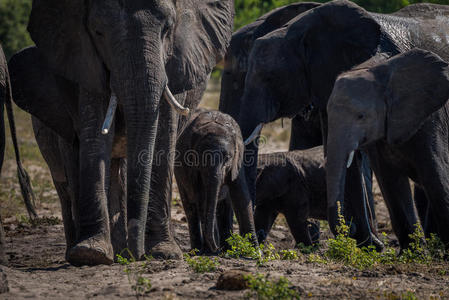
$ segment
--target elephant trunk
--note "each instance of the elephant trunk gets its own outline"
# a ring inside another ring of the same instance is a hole
[[[127,160],[128,164],[127,179],[128,245],[129,249],[136,259],[140,259],[144,253],[144,241],[148,207],[151,175],[155,142],[158,127],[159,105],[167,84],[167,78],[157,45],[153,45],[154,54],[140,55],[136,53],[132,54],[133,49],[127,49],[130,55],[124,55],[119,65],[115,67],[116,72],[111,72],[111,86],[123,106],[127,135]],[[146,47],[135,47],[140,50]]]
[[[201,214],[201,221],[202,229],[204,240],[205,248],[206,252],[212,253],[216,253],[218,249],[215,231],[217,227],[216,220],[216,213],[219,194],[222,183],[223,182],[221,172],[219,168],[214,168],[213,172],[206,172],[202,179],[205,187],[204,196],[202,203],[203,207]]]
[[[339,224],[339,213],[344,216],[345,185],[347,169],[352,164],[354,157],[354,151],[358,148],[358,143],[356,140],[342,139],[341,136],[349,136],[340,134],[349,131],[345,129],[340,129],[334,130],[335,127],[329,126],[329,130],[327,146],[326,172],[328,205],[328,219],[331,230],[334,234],[338,233],[336,229]]]

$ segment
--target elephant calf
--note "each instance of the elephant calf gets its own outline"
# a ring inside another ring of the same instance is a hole
[[[310,245],[319,239],[319,227],[313,223],[307,221],[308,217],[323,220],[327,220],[327,211],[326,186],[323,147],[319,146],[308,150],[300,150],[259,155],[256,185],[257,193],[256,199],[255,224],[258,237],[260,243],[264,241],[272,226],[278,214],[282,213],[286,218],[288,225],[295,240],[296,244]]]
[[[245,182],[245,177],[242,173],[242,166],[244,147],[239,127],[232,117],[223,113],[216,111],[197,110],[192,115],[185,129],[177,141],[177,149],[174,173],[177,181],[181,198],[188,222],[192,249],[200,249],[202,253],[216,253],[220,247],[225,246],[225,241],[232,230],[233,218],[232,209],[233,207],[240,227],[240,234],[252,233],[254,245],[257,245],[255,232],[251,198]],[[220,197],[220,194],[227,194],[224,189],[228,189],[229,197]]]

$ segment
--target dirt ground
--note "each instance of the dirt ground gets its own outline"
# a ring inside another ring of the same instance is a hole
[[[10,265],[2,268],[7,276],[10,292],[0,295],[0,299],[84,299],[88,298],[103,299],[132,299],[136,297],[122,265],[75,268],[66,263],[64,258],[65,246],[63,229],[60,219],[60,212],[57,196],[52,185],[49,173],[38,151],[29,128],[29,119],[23,112],[17,112],[18,127],[22,151],[27,169],[30,173],[37,196],[38,215],[46,218],[38,225],[32,226],[28,221],[19,195],[11,149],[7,149],[7,156],[0,185],[0,206],[7,236],[7,253],[10,259]],[[149,279],[152,285],[151,291],[144,296],[149,299],[242,299],[249,290],[237,291],[224,291],[215,289],[220,274],[233,269],[244,270],[254,273],[269,274],[270,278],[286,277],[303,298],[318,299],[322,298],[343,299],[449,299],[449,264],[413,265],[399,265],[380,267],[363,271],[337,264],[306,263],[304,259],[296,261],[271,261],[260,267],[256,267],[256,262],[251,260],[218,258],[219,265],[216,271],[202,274],[194,273],[185,261],[166,261],[150,260],[142,276]],[[187,224],[176,191],[173,198],[172,219],[174,234],[183,251],[187,252],[189,248]],[[288,138],[288,121],[284,126],[279,122],[264,129],[268,141],[264,152],[286,149]],[[268,239],[278,250],[292,248],[293,241],[283,219],[279,218]],[[378,189],[376,188],[376,206],[380,231],[387,232],[390,245],[397,246],[397,242],[391,231],[391,226],[386,209]],[[210,107],[216,107],[216,90],[211,89],[205,98],[204,105]],[[323,226],[321,236],[323,247],[330,236],[327,227]]]

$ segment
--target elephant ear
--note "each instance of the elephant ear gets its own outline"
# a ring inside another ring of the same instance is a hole
[[[435,54],[431,52],[419,49],[415,49],[400,55],[397,55],[378,67],[373,71],[376,76],[381,76],[387,79],[386,87],[387,117],[386,123],[387,141],[390,143],[401,143],[406,141],[415,134],[430,115],[441,108],[447,101],[449,97],[449,65]]]
[[[28,27],[31,37],[45,57],[53,71],[57,74],[67,79],[78,83],[89,90],[95,92],[102,92],[108,89],[107,78],[106,72],[86,28],[86,15],[87,9],[84,0],[34,0],[33,3]]]
[[[350,69],[368,59],[376,53],[381,39],[381,27],[364,9],[349,1],[343,0],[337,0],[319,6],[307,12],[289,25],[286,38],[291,45],[290,49],[296,49],[296,55],[301,58],[309,87],[316,106],[325,109],[335,81],[339,74]]]
[[[67,141],[72,142],[75,132],[74,124],[77,120],[78,94],[78,86],[72,82],[59,77],[48,70],[48,66],[36,47],[29,47],[13,55],[8,64],[10,75],[14,102],[18,106],[38,119],[45,125]],[[70,107],[74,109],[69,113]]]
[[[176,25],[173,38],[173,43],[172,54],[167,63],[166,67],[169,78],[169,86],[173,93],[177,94],[194,88],[207,80],[210,73],[217,63],[222,60],[226,50],[229,44],[232,32],[234,9],[233,0],[178,0],[176,3],[177,16],[176,17]]]

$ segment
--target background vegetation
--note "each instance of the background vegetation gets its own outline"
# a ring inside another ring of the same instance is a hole
[[[26,28],[32,0],[0,0],[0,41],[8,58],[17,51],[27,46],[32,45],[32,42],[27,32]],[[236,13],[235,24],[235,30],[253,21],[262,15],[277,7],[297,2],[306,2],[302,0],[235,0]],[[430,0],[426,1],[418,0],[351,0],[370,11],[377,12],[392,12],[412,3],[427,2],[443,4],[449,4],[449,0]],[[326,2],[330,0],[313,0],[317,2]]]

